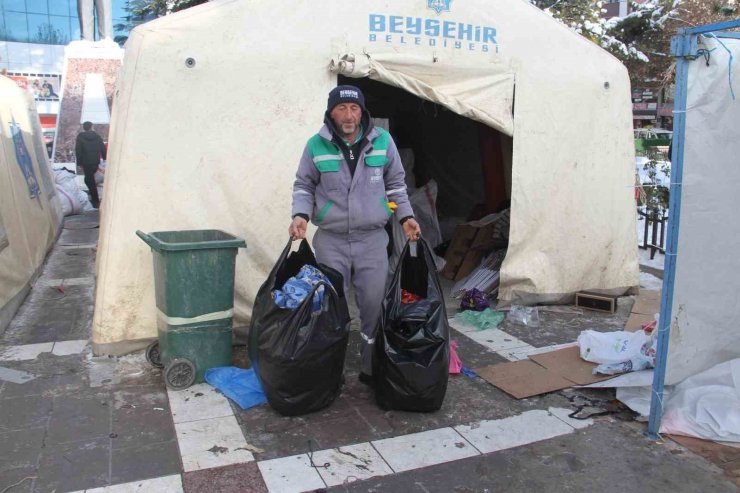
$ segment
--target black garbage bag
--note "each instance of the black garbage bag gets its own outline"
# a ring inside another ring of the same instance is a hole
[[[250,328],[248,349],[250,358],[262,385],[269,404],[278,412],[285,415],[300,415],[318,410],[331,404],[341,391],[345,356],[348,343],[350,319],[346,299],[343,292],[343,279],[340,273],[330,267],[318,264],[307,241],[303,240],[297,252],[290,253],[293,241],[289,241],[266,281],[260,288],[255,300]],[[294,310],[277,307],[271,295],[272,289],[279,289],[306,264],[317,267],[332,283],[319,283],[305,300]],[[324,285],[324,296],[320,311],[313,312],[313,296],[317,289]]]
[[[423,412],[439,410],[446,394],[449,371],[449,326],[441,286],[429,245],[423,239],[417,242],[417,256],[411,256],[409,243],[406,244],[384,300],[375,345],[376,351],[373,360],[373,375],[377,402],[382,408]],[[401,289],[423,298],[415,303],[402,304]]]

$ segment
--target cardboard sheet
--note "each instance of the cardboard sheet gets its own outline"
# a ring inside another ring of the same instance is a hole
[[[478,375],[493,385],[518,399],[529,397],[559,390],[577,385],[585,385],[611,379],[615,376],[593,375],[591,370],[597,365],[581,359],[578,345],[552,351],[529,356],[529,360],[518,361],[494,365],[474,370]]]
[[[660,311],[661,291],[650,291],[642,290],[635,302],[631,310],[632,313],[647,315],[653,316]]]
[[[474,370],[483,379],[512,396],[519,399],[572,387],[573,383],[530,360],[523,360],[494,365]]]
[[[584,360],[580,358],[580,350],[578,346],[573,346],[566,348],[549,352],[530,356],[530,359],[547,369],[547,370],[564,378],[578,385],[585,385],[613,378],[613,376],[597,375],[592,375],[592,369],[599,365]]]
[[[631,313],[625,325],[624,331],[633,332],[641,329],[643,325],[647,324],[655,320],[655,314],[660,312],[661,291],[655,291],[641,290],[640,294],[637,298],[632,308]]]

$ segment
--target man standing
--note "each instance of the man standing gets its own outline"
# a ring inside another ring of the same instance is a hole
[[[94,208],[99,208],[99,200],[95,175],[101,159],[106,160],[106,149],[102,139],[92,128],[92,123],[88,121],[83,123],[84,131],[77,134],[75,150],[77,164],[83,167],[85,177],[84,181],[89,190],[91,197],[91,202]]]
[[[360,311],[362,341],[360,379],[364,383],[370,383],[375,336],[388,272],[387,244],[388,236],[384,227],[393,213],[389,201],[396,202],[396,213],[408,238],[413,241],[421,236],[420,228],[413,215],[406,191],[404,170],[395,144],[388,131],[373,126],[360,88],[343,84],[330,91],[323,126],[318,133],[309,139],[301,158],[293,189],[292,221],[289,232],[293,239],[305,239],[308,219],[319,228],[313,239],[317,261],[335,269],[343,275],[345,293],[349,293],[350,278],[355,291],[357,305]]]

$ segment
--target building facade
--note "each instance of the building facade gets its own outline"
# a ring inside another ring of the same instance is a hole
[[[70,42],[81,39],[81,33],[76,0],[0,0],[0,71],[15,80],[17,84],[33,93],[46,139],[49,147],[54,137],[60,105],[61,81],[64,68],[64,58],[65,48]],[[123,39],[127,36],[129,28],[128,0],[111,0],[114,34],[116,40]],[[97,31],[94,37],[99,38]]]

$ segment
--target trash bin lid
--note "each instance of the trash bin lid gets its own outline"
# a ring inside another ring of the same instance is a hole
[[[169,251],[176,251],[206,249],[239,248],[246,248],[246,244],[245,240],[225,232],[218,230],[181,230],[177,231],[172,231],[154,232],[149,234],[138,231],[135,233],[152,248],[156,250]]]

